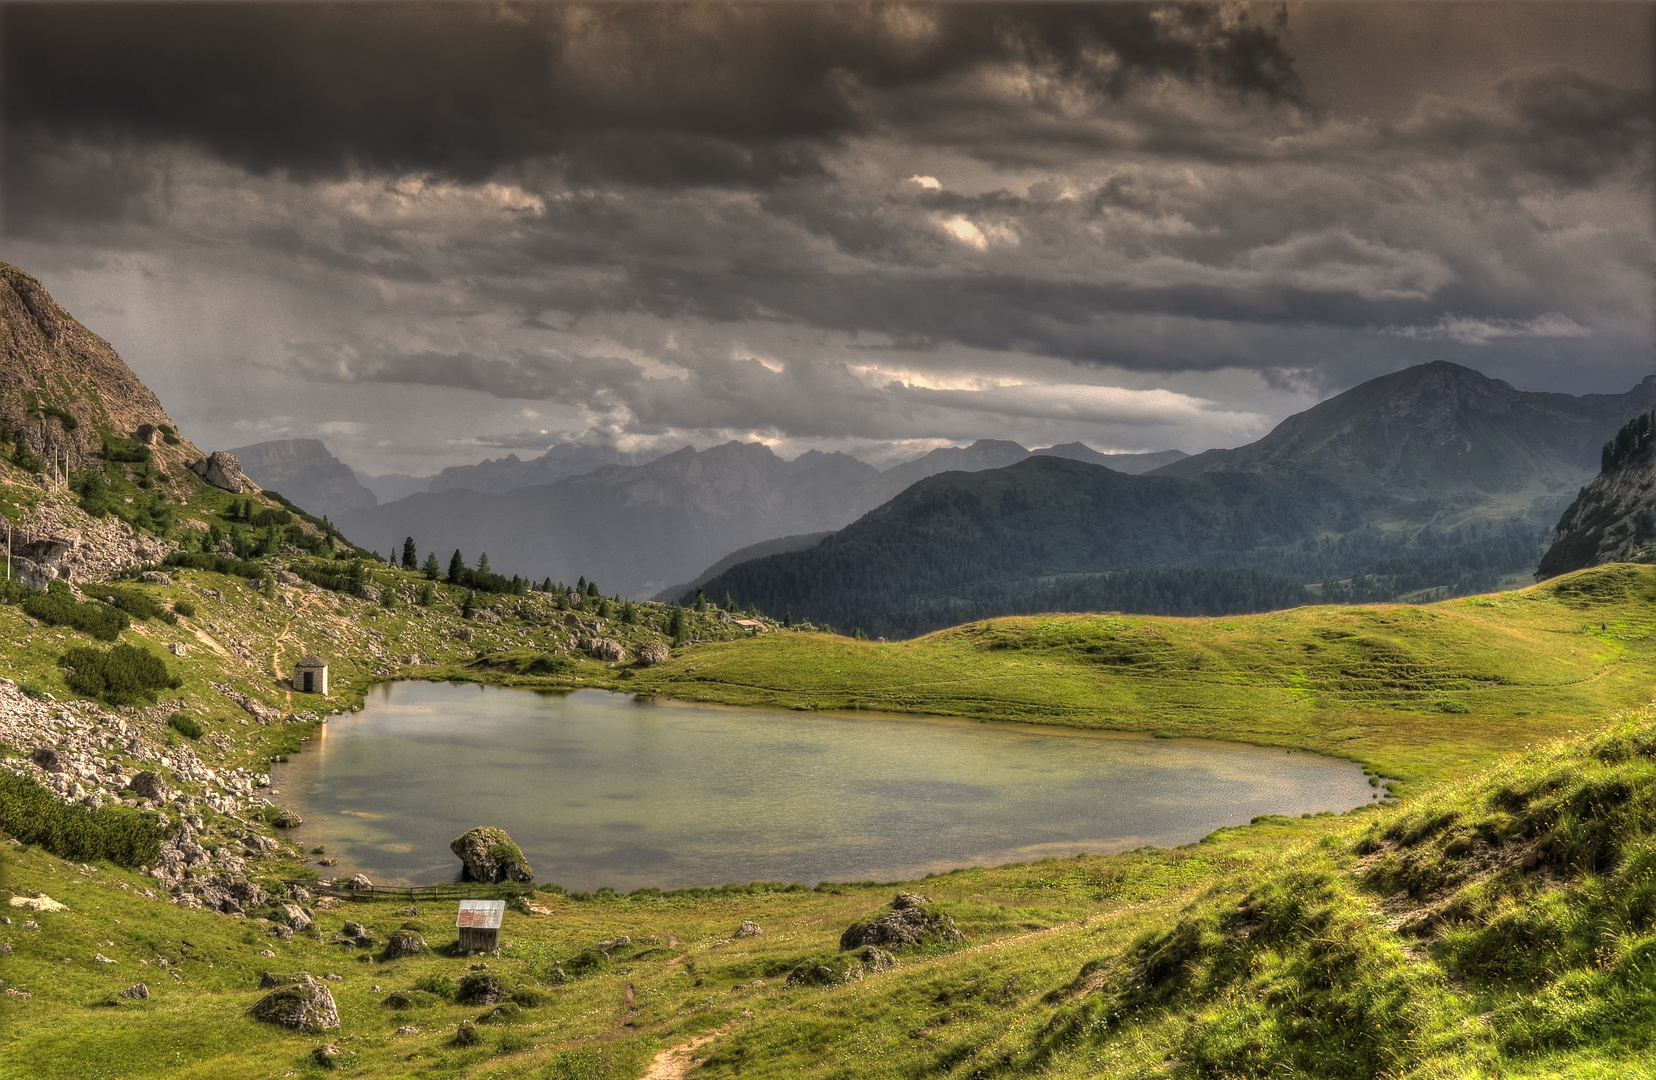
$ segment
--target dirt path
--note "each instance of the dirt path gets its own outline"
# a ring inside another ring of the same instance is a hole
[[[700,1035],[685,1043],[658,1052],[641,1080],[685,1080],[694,1063],[693,1058],[696,1051],[729,1031],[731,1024],[727,1023],[721,1027]]]
[[[285,651],[283,642],[289,638],[294,620],[305,613],[306,609],[314,602],[315,598],[310,594],[302,592],[298,594],[299,603],[291,610],[287,620],[282,629],[272,640],[272,676],[280,682],[284,679],[285,659]],[[291,688],[286,692],[285,699],[287,704],[292,705],[292,693]]]

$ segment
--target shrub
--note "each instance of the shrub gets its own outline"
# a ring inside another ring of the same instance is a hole
[[[415,988],[437,996],[448,1001],[453,1001],[457,992],[457,987],[454,981],[446,975],[438,974],[429,976],[417,983]]]
[[[90,647],[75,647],[68,650],[58,663],[65,668],[65,683],[76,693],[114,705],[154,703],[158,689],[179,688],[183,682],[169,672],[164,661],[145,649],[122,642],[105,651]]]
[[[212,552],[188,552],[178,551],[168,556],[164,564],[168,566],[183,567],[241,577],[256,581],[264,576],[266,569],[262,564]]]
[[[168,719],[169,726],[174,730],[191,739],[199,739],[206,731],[202,724],[181,712],[175,712]]]
[[[28,778],[0,770],[0,828],[23,843],[39,845],[59,857],[77,862],[91,862],[103,859],[127,868],[156,863],[164,833],[153,815],[118,806],[106,806],[97,810],[61,802],[50,790]]]
[[[149,463],[152,459],[152,453],[148,447],[131,440],[117,438],[104,440],[102,455],[105,461],[115,463]]]
[[[51,581],[46,593],[33,595],[24,600],[22,607],[26,614],[52,626],[68,626],[101,640],[114,641],[130,624],[129,614],[110,605],[98,602],[77,602],[63,581]]]
[[[197,609],[193,602],[187,599],[181,599],[174,602],[172,606],[173,611],[176,615],[190,618],[195,616]]]
[[[18,684],[19,691],[31,699],[40,700],[44,699],[48,693],[44,685],[34,680],[24,680]]]
[[[106,586],[91,585],[83,587],[83,593],[89,597],[109,603],[137,619],[144,620],[153,619],[169,623],[176,623],[176,615],[164,607],[151,596],[140,590]]]

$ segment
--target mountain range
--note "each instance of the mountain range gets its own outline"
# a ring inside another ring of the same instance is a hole
[[[330,452],[322,441],[315,439],[283,439],[230,449],[250,479],[264,488],[274,490],[314,514],[334,517],[351,510],[377,505],[378,500],[374,493],[359,482],[354,472]]]
[[[657,594],[673,583],[704,579],[712,565],[747,546],[841,528],[927,476],[954,470],[983,470],[1022,461],[1035,454],[1083,457],[1141,471],[1185,456],[1179,451],[1133,455],[1104,455],[1080,443],[1033,452],[1014,442],[982,440],[966,447],[943,447],[883,471],[846,454],[810,451],[788,462],[762,444],[730,443],[700,451],[688,447],[640,465],[610,464],[552,482],[496,491],[455,486],[416,494],[392,503],[343,511],[335,519],[348,533],[377,548],[413,535],[423,551],[437,551],[444,560],[457,548],[469,559],[486,550],[495,569],[539,579],[597,578],[607,588],[639,599]],[[499,482],[512,470],[509,459],[482,471],[446,470],[450,483]],[[536,461],[517,463],[549,470],[558,459],[572,467],[583,458],[554,450]]]
[[[933,476],[806,550],[774,554],[734,566],[704,581],[706,591],[768,612],[902,636],[997,613],[1096,607],[1109,596],[1148,597],[1149,611],[1212,611],[1207,596],[1283,598],[1308,581],[1337,597],[1381,598],[1429,585],[1460,592],[1492,587],[1501,575],[1535,566],[1540,528],[1591,474],[1602,444],[1630,416],[1656,406],[1656,376],[1623,394],[1575,396],[1523,392],[1465,367],[1439,362],[1384,375],[1289,418],[1255,444],[1179,460],[1145,475],[1127,476],[1083,463],[1032,459],[1000,469]]]

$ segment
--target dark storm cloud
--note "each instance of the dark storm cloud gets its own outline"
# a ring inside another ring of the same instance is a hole
[[[1300,91],[1277,25],[1203,5],[983,5],[928,7],[785,4],[712,6],[619,5],[147,4],[8,5],[4,12],[4,99],[8,129],[96,140],[139,139],[193,144],[252,171],[286,170],[298,176],[420,172],[474,181],[539,155],[565,156],[572,176],[647,183],[768,185],[819,171],[822,145],[880,122],[866,107],[871,95],[921,89],[985,65],[1014,62],[1108,98],[1147,78],[1169,76],[1240,94],[1293,99]]]

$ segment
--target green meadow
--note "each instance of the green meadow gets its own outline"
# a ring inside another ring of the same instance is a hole
[[[299,611],[223,576],[184,571],[172,590],[220,588],[182,628],[143,623],[141,637],[195,641],[179,694],[243,759],[296,750],[303,726],[251,727],[208,705],[211,681],[268,679],[275,659],[335,643],[327,630],[380,646],[387,659],[343,667],[337,709],[389,674],[554,687],[576,685],[723,703],[938,714],[1237,740],[1352,757],[1400,797],[1346,814],[1240,822],[1186,847],[955,871],[916,881],[570,895],[550,884],[507,912],[499,955],[457,955],[453,901],[345,900],[284,942],[264,919],[197,912],[139,894],[149,880],[110,864],[71,864],[40,847],[0,846],[1,894],[52,896],[66,911],[5,907],[0,1002],[0,1076],[65,1078],[359,1076],[592,1078],[656,1077],[1648,1077],[1656,1009],[1656,721],[1647,707],[1656,681],[1656,570],[1611,565],[1514,592],[1420,606],[1322,607],[1216,620],[1088,614],[996,619],[893,644],[784,630],[688,643],[654,668],[573,658],[543,674],[530,661],[550,652],[556,621],[509,612],[465,648],[450,638],[452,596],[425,609],[310,596]],[[965,938],[892,950],[893,969],[860,971],[839,937],[852,922],[885,911],[898,889],[920,892]],[[250,1019],[263,972],[310,972],[333,991],[342,1027],[308,1036]],[[15,608],[0,608],[12,668],[64,695],[52,658],[78,636],[28,632]],[[380,943],[402,927],[421,933],[431,948],[402,960],[337,938],[349,919]],[[459,987],[481,962],[512,997],[500,1006],[467,1004]],[[121,1001],[115,992],[142,980],[153,996]],[[313,1053],[324,1042],[341,1052],[325,1067]],[[270,866],[269,885],[298,869]]]

